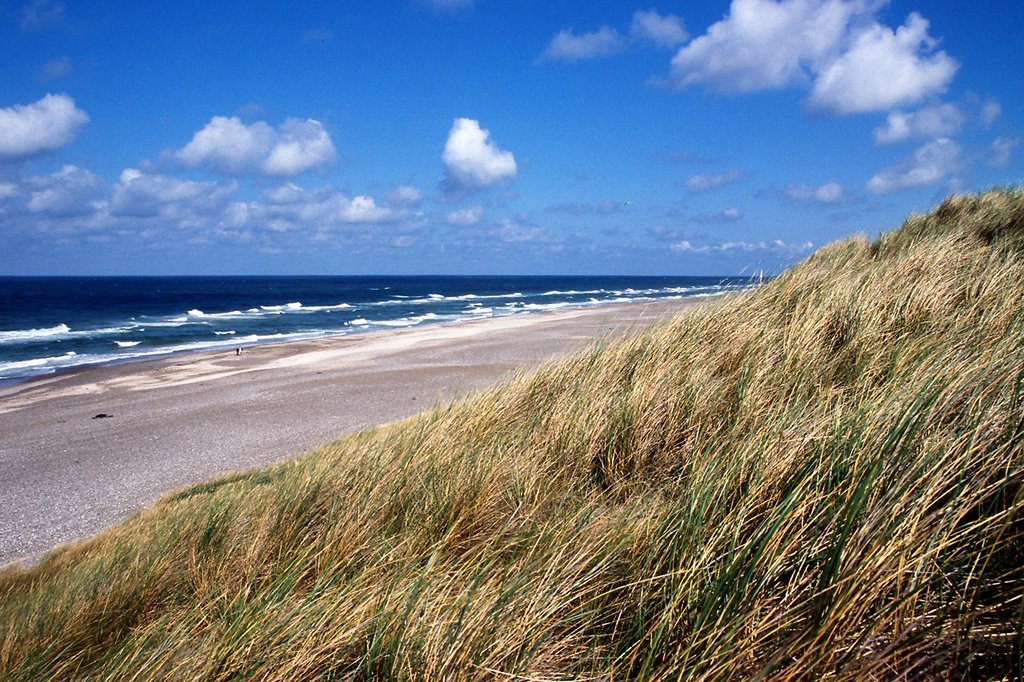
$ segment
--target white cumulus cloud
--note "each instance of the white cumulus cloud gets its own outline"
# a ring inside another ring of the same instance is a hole
[[[394,220],[396,215],[391,209],[377,206],[374,198],[367,195],[359,195],[345,201],[344,197],[338,196],[335,202],[337,209],[337,216],[342,222],[351,223],[366,223],[385,222]]]
[[[246,124],[236,117],[214,116],[206,126],[195,134],[189,143],[175,154],[176,158],[190,168],[205,165],[225,173],[241,173],[256,168],[265,157],[273,146],[274,131],[266,122]]]
[[[450,192],[456,193],[490,187],[514,179],[518,171],[514,156],[511,152],[502,150],[489,139],[490,135],[489,131],[481,128],[478,121],[466,118],[458,118],[454,122],[448,136],[442,156],[446,169],[444,187]]]
[[[899,163],[882,170],[871,178],[865,186],[868,191],[876,194],[887,193],[903,189],[936,184],[958,170],[961,165],[961,148],[953,139],[941,138],[929,142],[920,147],[911,155]]]
[[[48,94],[36,102],[26,105],[15,105],[11,107],[0,109],[0,160],[21,158],[55,150],[72,142],[81,128],[89,121],[88,114],[77,108],[73,99],[65,94]]]
[[[335,161],[336,152],[329,134],[320,122],[313,119],[304,120],[289,118],[277,129],[262,121],[247,124],[237,117],[214,116],[204,128],[196,133],[187,145],[174,153],[174,157],[185,166],[194,167],[204,166],[226,174],[257,173],[272,176],[292,176],[327,166]]]
[[[811,0],[733,0],[727,17],[709,27],[708,31],[682,48],[672,60],[671,81],[680,88],[702,82],[727,91],[755,91],[780,88],[808,80],[810,70],[822,65],[835,55],[852,19],[866,11],[866,3]]]
[[[887,109],[912,104],[946,89],[958,67],[957,62],[941,51],[934,52],[936,41],[928,35],[928,22],[915,12],[895,31],[879,23],[874,15],[883,3],[872,0],[733,0],[729,15],[678,51],[672,61],[669,84],[681,88],[703,83],[721,91],[750,92],[798,86],[811,88],[809,103],[817,109],[843,114]]]
[[[877,23],[856,32],[848,49],[817,75],[809,101],[815,107],[843,114],[882,110],[917,102],[930,95],[944,92],[957,71],[958,63],[944,52],[932,53],[936,41],[928,35],[929,22],[917,13],[912,13],[903,26],[894,31]]]
[[[280,176],[293,176],[311,169],[319,168],[334,162],[336,155],[335,149],[328,133],[318,121],[311,119],[303,121],[296,119],[289,119],[279,128],[276,141],[268,156],[263,162],[261,169],[266,174]]]

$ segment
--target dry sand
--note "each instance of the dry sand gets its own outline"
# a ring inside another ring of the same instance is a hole
[[[225,472],[263,466],[300,455],[311,448],[363,428],[400,419],[473,392],[557,356],[588,346],[593,340],[637,330],[664,316],[696,305],[694,299],[617,305],[248,348],[238,357],[233,350],[173,356],[159,360],[86,369],[0,389],[0,564],[17,560],[34,560],[57,545],[92,535],[129,517],[167,492]]]

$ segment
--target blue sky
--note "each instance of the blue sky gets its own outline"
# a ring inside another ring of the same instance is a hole
[[[927,210],[948,194],[1023,183],[1022,5],[1016,0],[978,3],[862,0],[738,0],[644,3],[519,0],[405,0],[323,4],[198,2],[146,3],[31,0],[0,5],[0,274],[736,274],[784,268],[825,243],[856,233],[872,235],[898,225],[909,212]]]

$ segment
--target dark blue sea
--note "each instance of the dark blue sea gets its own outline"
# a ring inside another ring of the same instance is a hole
[[[0,383],[9,383],[86,365],[137,360],[174,353],[344,335],[370,331],[533,313],[542,311],[684,297],[701,297],[750,287],[749,279],[718,277],[524,277],[382,276],[378,277],[80,277],[14,278],[0,277]]]

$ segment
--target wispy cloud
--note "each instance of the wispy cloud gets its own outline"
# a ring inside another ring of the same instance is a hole
[[[447,12],[471,9],[474,5],[474,0],[415,0],[418,4],[426,6],[440,12]]]
[[[622,206],[623,202],[607,200],[593,204],[586,202],[571,202],[556,204],[546,207],[546,211],[553,213],[565,213],[578,216],[591,214],[608,215],[613,214],[618,212]]]
[[[999,101],[993,98],[990,98],[982,104],[979,116],[981,124],[986,129],[992,126],[1002,113],[1002,107]]]
[[[39,69],[37,73],[39,80],[46,82],[60,79],[67,75],[71,72],[73,67],[72,62],[69,57],[59,57],[51,60],[42,65]]]
[[[941,138],[925,144],[917,149],[914,153],[895,165],[886,168],[875,175],[864,185],[868,192],[877,194],[888,193],[903,189],[937,184],[958,170],[962,165],[960,145],[948,138]]]
[[[630,34],[634,39],[649,41],[661,47],[672,48],[686,41],[689,37],[680,18],[674,15],[661,15],[655,10],[639,11],[634,13],[630,30]]]
[[[39,30],[64,23],[66,16],[65,4],[59,0],[33,0],[22,7],[19,24],[22,30],[29,31]]]
[[[713,160],[705,156],[693,152],[689,150],[679,150],[658,158],[672,162],[679,162],[697,164],[702,165],[712,163]]]
[[[958,132],[965,123],[966,115],[959,107],[951,103],[945,103],[920,108],[914,112],[895,111],[888,115],[885,125],[875,129],[873,135],[875,143],[879,145],[887,145],[912,139],[925,139],[951,136]]]
[[[672,245],[673,251],[703,255],[716,254],[745,253],[763,252],[791,257],[807,253],[814,249],[814,244],[808,241],[797,244],[787,243],[781,240],[752,242],[742,241],[729,241],[713,244],[697,245],[688,240],[683,240]]]
[[[622,50],[625,46],[625,41],[618,31],[607,26],[603,26],[598,30],[581,34],[574,33],[572,29],[561,30],[554,36],[538,59],[538,61],[561,61],[574,62],[612,55]]]
[[[302,39],[304,42],[315,43],[325,43],[330,42],[335,37],[331,30],[324,28],[311,28],[303,32]]]
[[[396,207],[411,208],[417,207],[423,202],[424,196],[423,192],[419,188],[409,185],[404,185],[396,188],[385,196],[385,201],[387,205]]]
[[[498,225],[491,230],[491,237],[500,242],[508,244],[540,243],[549,245],[558,241],[547,229],[534,225],[521,223],[504,218]]]
[[[590,32],[576,33],[572,28],[559,31],[550,41],[537,60],[541,63],[554,61],[575,62],[611,56],[623,51],[632,45],[645,43],[652,46],[671,49],[686,41],[689,37],[680,18],[674,15],[662,15],[655,10],[638,11],[633,14],[628,36],[622,34],[616,29],[606,25]]]
[[[691,218],[692,222],[703,224],[724,224],[736,222],[743,218],[743,212],[733,207],[719,211],[699,214]]]
[[[993,168],[1002,169],[1009,167],[1013,160],[1014,153],[1020,145],[1021,139],[1015,138],[1000,136],[995,139],[989,146],[986,151],[986,163]]]
[[[842,185],[834,181],[830,181],[821,185],[789,184],[782,190],[783,197],[791,201],[802,203],[833,205],[847,203],[853,199],[848,190]]]
[[[688,191],[692,193],[698,193],[727,186],[737,181],[741,176],[741,172],[734,169],[722,174],[716,175],[695,175],[688,179],[684,184]]]
[[[454,226],[470,226],[478,224],[483,217],[484,209],[479,206],[463,209],[447,213],[445,217],[447,223]]]

